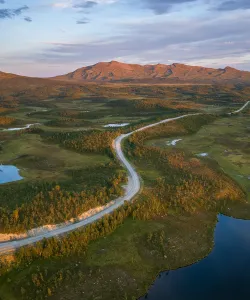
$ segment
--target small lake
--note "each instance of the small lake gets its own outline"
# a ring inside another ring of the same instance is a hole
[[[190,266],[176,270],[163,272],[159,275],[155,282],[149,290],[148,294],[140,299],[161,300],[189,300],[200,299],[205,300],[218,299],[223,300],[250,299],[250,221],[239,220],[220,215],[215,232],[215,246],[210,255],[199,262]]]
[[[183,139],[175,139],[175,140],[167,142],[167,145],[169,146],[173,145],[171,146],[175,146],[178,142],[182,140]]]
[[[21,180],[23,179],[19,174],[19,169],[14,166],[10,165],[0,165],[0,184],[12,182]]]
[[[105,128],[109,128],[109,127],[113,128],[124,127],[129,125],[131,123],[123,123],[119,124],[109,124],[102,126]]]

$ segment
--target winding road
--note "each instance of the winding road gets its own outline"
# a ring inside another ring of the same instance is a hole
[[[247,102],[239,109],[233,112],[229,113],[229,115],[234,114],[236,114],[242,111],[249,105],[250,101]]]
[[[195,114],[188,114],[173,118],[166,119],[162,121],[149,125],[143,127],[127,134],[123,134],[118,137],[114,140],[113,146],[118,159],[128,172],[128,182],[124,196],[120,197],[113,201],[113,204],[99,212],[90,217],[78,222],[64,225],[50,231],[41,234],[36,236],[28,237],[23,239],[13,240],[5,242],[0,243],[0,255],[12,252],[21,247],[29,245],[40,241],[45,238],[49,238],[64,234],[72,231],[92,223],[98,220],[108,214],[112,212],[123,205],[125,201],[131,201],[139,192],[141,188],[140,178],[135,169],[127,159],[124,154],[122,150],[122,142],[128,137],[133,134],[161,124],[196,115],[199,115],[199,113]],[[250,101],[249,101],[241,108],[233,113],[237,113],[241,111],[248,105]]]

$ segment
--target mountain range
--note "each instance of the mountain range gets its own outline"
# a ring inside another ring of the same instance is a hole
[[[242,71],[229,67],[222,69],[217,69],[194,66],[176,63],[169,65],[162,64],[150,65],[128,64],[122,63],[115,61],[109,62],[102,62],[89,66],[78,69],[65,75],[54,77],[54,79],[64,80],[87,81],[112,82],[122,81],[133,82],[139,81],[154,82],[162,82],[164,83],[176,81],[189,82],[208,82],[212,83],[221,82],[250,82],[250,72]]]
[[[163,83],[174,83],[178,82],[197,83],[250,83],[250,72],[242,71],[229,67],[218,69],[208,68],[196,66],[192,66],[176,63],[169,65],[162,64],[150,65],[128,64],[115,61],[109,62],[102,62],[89,66],[80,68],[67,74],[47,79],[74,82],[128,82]],[[0,80],[18,78],[24,78],[28,81],[28,77],[12,74],[0,72]]]

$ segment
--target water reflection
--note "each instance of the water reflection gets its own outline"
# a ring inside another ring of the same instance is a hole
[[[208,257],[197,263],[188,267],[182,268],[174,271],[162,272],[148,292],[142,299],[159,300],[189,300],[198,299],[208,300],[215,299],[250,299],[250,293],[249,289],[250,277],[250,221],[238,220],[220,215],[218,223],[215,232],[215,246],[212,252]]]

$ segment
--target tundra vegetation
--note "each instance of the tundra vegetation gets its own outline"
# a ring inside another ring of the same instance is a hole
[[[173,269],[188,265],[206,256],[213,248],[213,235],[218,212],[248,219],[250,215],[247,197],[249,191],[248,180],[236,176],[235,171],[239,171],[240,165],[250,161],[247,143],[244,137],[249,127],[249,109],[239,115],[230,117],[225,115],[248,99],[250,90],[248,86],[178,85],[169,86],[129,85],[80,85],[68,84],[64,86],[55,83],[45,87],[35,85],[29,89],[4,90],[1,101],[0,118],[13,119],[13,124],[42,124],[16,132],[0,131],[1,163],[17,165],[25,179],[17,183],[9,183],[0,186],[0,233],[20,232],[47,224],[56,224],[73,218],[94,207],[105,204],[123,193],[123,186],[126,182],[126,174],[115,158],[112,147],[112,140],[119,135],[166,118],[196,112],[201,114],[161,125],[132,135],[125,141],[123,148],[128,158],[135,166],[142,179],[143,190],[135,200],[95,223],[65,236],[44,240],[34,245],[20,249],[15,253],[1,257],[0,299],[102,299],[135,299],[144,294],[158,273],[164,269]],[[130,123],[124,128],[103,128],[107,123]],[[170,147],[166,141],[176,138],[184,139],[188,143],[179,143]],[[201,157],[196,154],[210,151],[211,145],[218,150],[206,157]],[[247,176],[247,169],[243,170],[239,175]],[[231,140],[224,137],[231,132]],[[0,123],[1,128],[6,129],[6,124]],[[217,135],[219,126],[221,134]]]

